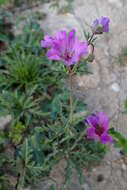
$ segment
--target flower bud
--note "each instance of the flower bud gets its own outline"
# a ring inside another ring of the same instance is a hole
[[[105,33],[109,32],[109,18],[107,17],[103,17],[103,16],[99,19],[94,20],[92,27],[93,32],[96,34],[101,34],[105,32]]]

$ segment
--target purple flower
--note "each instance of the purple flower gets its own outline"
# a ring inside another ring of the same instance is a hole
[[[106,33],[109,32],[109,18],[107,17],[103,17],[103,16],[99,19],[95,19],[93,23],[93,27],[92,25],[94,33],[96,34],[100,34],[106,32]]]
[[[60,31],[56,32],[56,36],[54,37],[53,37],[46,35],[42,41],[41,39],[41,46],[44,48],[48,48],[47,54],[46,55],[48,59],[53,60],[60,61],[64,62],[65,65],[69,66],[79,61],[79,59],[88,53],[88,47],[87,43],[83,42],[79,42],[78,38],[75,35],[75,31],[73,28],[67,35],[66,31]]]
[[[111,143],[112,142],[112,138],[109,134],[108,136],[108,119],[106,115],[104,114],[106,113],[100,112],[99,113],[95,115],[96,114],[93,114],[89,116],[88,117],[85,122],[86,123],[87,123],[89,127],[87,128],[86,133],[88,139],[93,139],[97,141],[100,140],[101,144]]]

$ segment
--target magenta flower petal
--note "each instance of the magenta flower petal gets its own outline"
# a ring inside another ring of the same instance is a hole
[[[97,19],[96,18],[93,22],[93,28],[96,28],[99,24],[99,20]]]
[[[71,51],[72,53],[75,43],[75,30],[73,29],[68,33],[67,42],[67,49],[68,47],[70,52]]]
[[[89,129],[88,127],[86,131],[87,135],[88,140],[89,139],[93,139],[95,136],[95,128],[93,127],[89,127]]]
[[[83,56],[83,55],[87,55],[88,53],[88,44],[83,42],[81,43],[79,43],[76,49],[77,50],[76,53],[77,54],[79,58]]]
[[[87,49],[85,53],[85,48],[89,46],[83,46],[85,47],[81,46],[83,47],[79,47],[79,50],[76,50],[75,53],[72,58],[73,62],[75,62],[75,63],[79,61],[80,59],[81,58],[88,53]],[[87,53],[86,54],[86,52],[87,52]]]
[[[98,121],[100,126],[106,131],[108,130],[108,118],[105,113],[101,112],[99,112],[98,115],[99,121]]]
[[[51,50],[48,50],[46,55],[49,60],[56,60],[57,61],[61,60],[60,56],[59,56],[57,51],[53,49],[49,49]]]
[[[84,42],[81,42],[79,45],[79,56],[83,56],[84,54],[87,55],[88,53],[88,44]]]
[[[66,38],[66,31],[57,31],[56,34],[56,38],[57,40],[61,40]]]
[[[52,44],[54,39],[51,37],[47,35],[43,38],[45,39],[40,41],[42,42],[40,42],[42,47],[44,48],[48,48],[51,47]]]
[[[88,124],[90,127],[94,127],[98,122],[98,117],[97,119],[96,115],[92,115],[88,116],[88,118],[86,120]]]
[[[88,44],[84,42],[79,43],[81,42],[78,41],[78,38],[76,38],[75,41],[75,53],[74,58],[73,58],[75,62],[78,62],[81,57],[83,57],[83,56],[88,54]]]
[[[112,141],[112,137],[106,133],[105,133],[100,137],[100,141],[102,145],[103,144],[109,143],[109,145]]]
[[[102,16],[100,19],[99,25],[103,27],[102,30],[102,32],[108,32],[109,30],[109,18],[105,17]]]

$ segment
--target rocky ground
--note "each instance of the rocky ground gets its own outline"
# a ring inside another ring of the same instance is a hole
[[[63,14],[58,14],[58,10],[50,8],[50,3],[46,3],[35,8],[23,12],[23,14],[28,14],[32,12],[38,11],[47,15],[44,20],[40,20],[41,27],[43,28],[44,32],[50,34],[54,34],[56,30],[65,29],[70,30],[71,28],[75,28],[80,38],[83,39],[84,37],[84,31],[90,30],[90,26],[93,20],[101,16],[108,16],[110,19],[110,33],[102,36],[98,37],[95,50],[95,61],[91,64],[89,66],[93,74],[91,75],[79,76],[75,79],[74,88],[74,92],[80,97],[85,100],[88,105],[88,110],[93,112],[94,111],[102,111],[106,112],[110,119],[111,125],[119,130],[123,134],[127,137],[127,115],[122,113],[124,110],[124,102],[127,97],[127,60],[125,59],[123,64],[120,64],[118,57],[123,47],[127,47],[127,1],[125,0],[79,0],[74,0],[71,8],[69,13]],[[112,147],[101,165],[93,169],[90,173],[84,172],[84,185],[81,187],[77,181],[76,173],[74,175],[68,190],[81,190],[79,189],[88,190],[127,190],[127,171],[126,160],[119,160],[120,156]],[[45,182],[40,183],[37,190],[47,190],[50,184],[54,181],[56,181],[52,183],[61,183],[62,179],[61,178],[64,164],[62,161],[57,168],[55,174],[53,174],[53,178],[45,183]],[[61,0],[61,4],[63,1]]]

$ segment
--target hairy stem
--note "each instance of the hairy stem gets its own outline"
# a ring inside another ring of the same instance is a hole
[[[89,40],[88,41],[88,45],[90,45],[95,34],[93,33],[95,32],[93,32]]]
[[[90,44],[92,48],[92,52],[90,53],[94,54],[94,45],[92,43]]]
[[[72,122],[73,110],[73,106],[72,93],[72,79],[73,73],[71,73],[69,74],[70,84],[70,122]]]
[[[89,40],[88,41],[88,46],[91,46],[92,47],[92,51],[91,53],[93,56],[94,52],[94,44],[92,42],[93,38],[95,34],[93,32]]]

